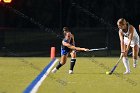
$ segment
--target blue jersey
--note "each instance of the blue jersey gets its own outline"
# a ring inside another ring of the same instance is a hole
[[[62,43],[61,48],[61,55],[67,55],[70,51],[70,47],[69,49],[66,45],[65,47]],[[65,39],[64,38],[62,42],[65,42],[70,44],[72,43],[67,40]]]

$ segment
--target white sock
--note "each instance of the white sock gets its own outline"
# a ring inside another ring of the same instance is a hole
[[[122,61],[123,59],[123,63],[126,69],[126,72],[130,72],[130,69],[129,62],[128,58],[124,57],[123,57]]]

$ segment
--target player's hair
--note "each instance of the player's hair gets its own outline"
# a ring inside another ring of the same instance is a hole
[[[124,19],[124,18],[120,18],[117,22],[117,24],[123,24],[128,22]]]
[[[69,28],[67,27],[63,27],[63,31],[69,31]]]
[[[68,27],[63,27],[63,31],[64,37],[68,31],[69,33],[70,31]]]

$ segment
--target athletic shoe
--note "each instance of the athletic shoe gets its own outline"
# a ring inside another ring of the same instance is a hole
[[[55,73],[57,72],[57,69],[55,68],[50,72]]]
[[[69,74],[73,74],[73,70],[69,70]]]
[[[136,62],[133,62],[133,67],[136,68],[137,64]]]
[[[129,72],[124,72],[124,75],[129,74],[130,74],[130,70]]]

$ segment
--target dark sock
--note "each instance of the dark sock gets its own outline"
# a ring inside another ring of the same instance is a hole
[[[76,59],[71,59],[70,68],[70,70],[73,70],[75,65]]]
[[[59,69],[62,65],[60,62],[59,63],[56,67],[56,69]]]

